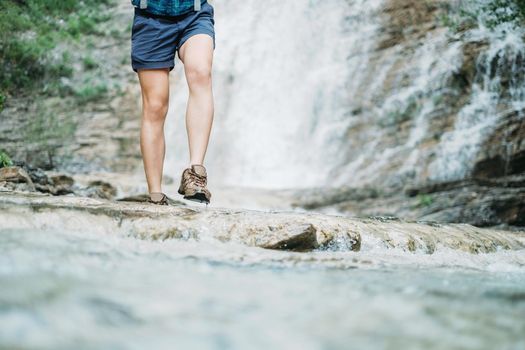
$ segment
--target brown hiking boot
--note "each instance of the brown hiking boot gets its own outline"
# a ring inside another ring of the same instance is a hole
[[[182,175],[181,182],[178,192],[183,195],[185,200],[190,200],[208,204],[211,198],[211,194],[207,188],[207,173],[205,167],[201,165],[193,165],[189,168],[185,169]]]
[[[169,205],[169,198],[163,193],[158,193],[154,192],[150,194],[150,199],[149,197],[148,202],[153,204],[160,205],[165,205],[165,206]]]

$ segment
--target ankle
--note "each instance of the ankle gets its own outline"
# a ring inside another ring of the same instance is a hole
[[[156,202],[162,200],[164,196],[165,195],[161,192],[150,192],[149,195],[151,200]]]

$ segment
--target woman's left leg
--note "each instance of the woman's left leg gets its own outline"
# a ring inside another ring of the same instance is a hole
[[[203,165],[209,141],[213,120],[214,112],[214,105],[212,87],[212,69],[214,45],[213,38],[206,34],[197,34],[189,38],[182,46],[179,50],[179,56],[184,65],[185,74],[189,89],[189,98],[186,113],[186,127],[188,136],[190,156],[190,165]]]

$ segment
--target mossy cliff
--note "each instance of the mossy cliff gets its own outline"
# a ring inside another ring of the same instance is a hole
[[[113,0],[87,0],[83,1],[61,0],[18,1],[4,0],[0,14],[0,32],[9,34],[0,37],[0,151],[6,152],[13,159],[46,169],[61,168],[75,172],[93,169],[113,169],[128,170],[137,166],[138,148],[127,140],[137,138],[138,124],[129,124],[137,121],[139,113],[139,101],[135,87],[135,77],[129,65],[129,38],[132,12],[129,4]]]

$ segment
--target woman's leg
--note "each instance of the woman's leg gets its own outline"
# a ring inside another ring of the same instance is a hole
[[[143,113],[140,138],[141,149],[148,186],[149,193],[157,193],[162,192],[161,187],[165,151],[164,124],[168,110],[169,90],[169,69],[138,70],[138,74],[142,92]]]
[[[179,51],[179,56],[184,65],[185,73],[189,88],[189,97],[186,114],[186,125],[188,136],[190,155],[190,164],[203,164],[210,136],[213,121],[214,107],[211,76],[214,46],[212,37],[206,34],[198,34],[189,38],[182,46]]]

